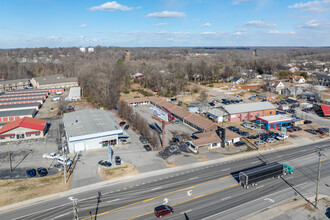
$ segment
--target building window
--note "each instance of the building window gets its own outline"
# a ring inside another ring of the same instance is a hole
[[[14,134],[13,136],[10,136],[10,139],[14,139],[15,138]]]
[[[2,140],[6,138],[4,137],[0,137],[1,140],[2,138]]]
[[[214,147],[218,145],[217,143],[212,143],[212,147]]]
[[[31,137],[31,134],[26,134],[26,137]]]
[[[34,135],[39,136],[40,136],[40,133],[37,133]]]
[[[110,145],[116,145],[117,141],[115,140],[110,140]]]

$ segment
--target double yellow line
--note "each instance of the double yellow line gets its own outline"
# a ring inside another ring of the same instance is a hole
[[[98,215],[94,215],[84,218],[80,219],[82,220],[85,220],[96,217],[100,216],[122,209],[135,205],[145,202],[151,201],[151,200],[165,196],[178,192],[179,192],[190,189],[209,183],[224,179],[231,177],[231,175],[230,175],[223,177],[212,180],[211,180],[204,182],[188,187],[184,188],[174,191],[170,192],[143,200],[133,203],[123,206],[97,214]],[[185,201],[175,204],[172,206],[176,205],[189,201],[214,193],[230,188],[239,185],[237,184],[236,184],[229,187],[218,190],[210,193],[201,195]],[[132,219],[152,213],[152,211],[142,215],[131,218]]]

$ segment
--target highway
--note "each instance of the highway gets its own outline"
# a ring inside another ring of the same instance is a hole
[[[319,142],[319,143],[261,155],[254,157],[227,162],[207,165],[196,168],[186,169],[161,175],[151,176],[146,178],[117,183],[71,195],[73,197],[78,199],[79,219],[155,219],[153,208],[158,205],[169,204],[174,208],[174,214],[164,217],[164,219],[237,219],[290,199],[311,196],[315,190],[315,185],[317,173],[317,164],[318,158],[315,152],[316,145],[325,149],[322,161],[322,167],[320,187],[320,194],[330,195],[330,141]],[[73,208],[72,203],[66,196],[19,208],[0,214],[0,219],[73,219]],[[258,186],[245,189],[238,185],[237,179],[237,172],[244,169],[262,164],[264,162],[272,162],[274,161],[289,164],[295,169],[295,173],[279,179],[271,179],[260,182]]]

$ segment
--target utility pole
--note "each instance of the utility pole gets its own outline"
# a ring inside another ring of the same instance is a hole
[[[319,158],[318,163],[318,170],[317,179],[316,192],[315,203],[315,207],[317,210],[318,200],[319,184],[320,178],[321,161],[321,155],[322,157],[321,149],[319,148],[318,147],[317,152]]]
[[[78,213],[78,208],[77,201],[78,199],[71,197],[67,198],[73,202],[73,208],[74,220],[79,220]]]
[[[67,164],[66,154],[64,150],[64,142],[62,139],[62,150],[64,157],[65,161],[64,162],[64,183],[68,182],[66,180],[66,162]]]

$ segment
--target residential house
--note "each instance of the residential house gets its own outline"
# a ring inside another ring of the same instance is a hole
[[[262,79],[269,80],[274,80],[278,78],[269,74],[262,74],[261,77]]]
[[[234,84],[240,84],[245,82],[245,80],[241,77],[235,77],[231,79],[230,82]]]
[[[287,95],[291,95],[295,96],[300,95],[304,92],[303,91],[299,86],[290,86],[286,88],[281,90],[281,94]]]
[[[325,74],[320,74],[322,75],[316,75],[316,78],[318,82],[320,85],[330,87],[330,76]]]
[[[281,81],[270,81],[269,84],[270,90],[271,92],[275,92],[279,94],[281,94],[281,89],[282,91],[285,87],[284,83]]]
[[[305,78],[301,76],[295,75],[293,75],[289,77],[289,81],[292,83],[299,83],[300,84],[305,83]]]

